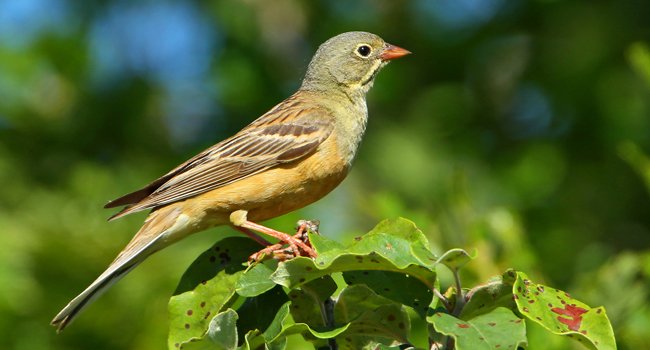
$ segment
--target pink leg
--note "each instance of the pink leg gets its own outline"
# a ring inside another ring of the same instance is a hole
[[[311,257],[316,257],[315,251],[301,240],[295,238],[285,233],[278,231],[272,229],[255,223],[247,220],[238,223],[238,226],[268,235],[276,238],[282,242],[286,242],[293,249],[296,254],[299,253],[298,247],[306,254]]]
[[[254,240],[264,246],[269,246],[272,244],[266,240],[245,227],[235,226],[233,226],[234,228],[243,233],[250,238]]]

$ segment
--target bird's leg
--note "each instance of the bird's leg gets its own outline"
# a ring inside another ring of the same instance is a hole
[[[247,212],[243,210],[234,211],[230,216],[230,221],[235,227],[239,227],[258,232],[277,238],[280,242],[279,247],[281,247],[283,243],[287,243],[295,255],[300,255],[300,251],[304,252],[307,256],[316,257],[315,251],[303,241],[287,234],[258,224],[247,220]],[[262,253],[271,252],[278,249],[274,246],[270,246],[251,256],[254,259]],[[274,250],[270,250],[270,248],[275,248]]]
[[[266,247],[271,245],[272,244],[262,237],[258,235],[249,229],[242,227],[238,226],[234,226],[234,228],[243,233],[250,238],[254,240],[262,245]]]

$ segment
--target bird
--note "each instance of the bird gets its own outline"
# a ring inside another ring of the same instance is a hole
[[[408,50],[388,43],[376,34],[357,31],[339,34],[321,44],[308,65],[302,84],[296,92],[235,134],[198,154],[141,189],[108,202],[104,208],[124,207],[108,221],[141,211],[150,210],[142,226],[132,239],[102,274],[58,313],[50,323],[60,332],[76,318],[78,314],[112,285],[154,253],[192,234],[215,226],[228,225],[235,227],[265,245],[270,244],[250,231],[255,231],[275,237],[307,256],[315,256],[315,252],[305,243],[287,234],[258,224],[258,222],[286,214],[315,202],[337,187],[348,173],[365,130],[368,118],[366,95],[373,84],[378,72],[391,60],[410,54]]]

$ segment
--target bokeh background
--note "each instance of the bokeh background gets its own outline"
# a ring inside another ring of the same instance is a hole
[[[298,218],[320,218],[322,233],[343,240],[367,231],[383,218],[402,216],[411,219],[428,235],[436,252],[455,247],[478,250],[478,257],[462,275],[467,285],[480,283],[510,267],[528,272],[536,280],[568,291],[592,305],[606,305],[621,349],[650,349],[650,2],[641,0],[611,1],[440,0],[424,1],[233,1],[130,1],[0,0],[0,349],[160,349],[165,347],[167,328],[166,303],[186,266],[221,235],[233,232],[225,227],[198,234],[152,257],[111,289],[60,336],[48,324],[53,315],[105,268],[144,220],[142,213],[108,224],[105,220],[112,212],[101,209],[106,201],[142,186],[199,151],[239,130],[297,88],[316,46],[331,36],[350,30],[371,31],[415,53],[386,67],[368,97],[370,123],[353,171],[343,185],[319,203],[268,223],[289,231]],[[530,328],[531,349],[578,349],[571,341]]]

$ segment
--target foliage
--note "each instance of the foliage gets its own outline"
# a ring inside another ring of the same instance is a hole
[[[603,307],[592,308],[561,291],[533,283],[524,273],[508,270],[502,277],[468,290],[461,288],[458,272],[472,257],[462,250],[454,249],[437,258],[429,251],[426,237],[408,219],[384,220],[372,230],[347,245],[342,245],[311,232],[310,237],[319,256],[315,259],[300,257],[285,261],[267,260],[245,268],[241,258],[256,252],[247,239],[235,237],[222,240],[195,260],[181,280],[179,288],[169,303],[171,321],[168,345],[169,349],[221,349],[226,350],[285,349],[288,335],[299,334],[312,343],[314,348],[365,349],[411,348],[472,350],[515,349],[527,345],[525,321],[539,323],[550,332],[574,338],[592,349],[605,350],[616,349],[612,328]],[[441,265],[453,271],[457,283],[443,294],[439,290],[439,281],[436,271]],[[416,324],[427,329],[428,335],[425,339],[418,339],[410,318],[427,320]],[[333,277],[342,274],[337,284]]]
[[[57,335],[48,322],[72,298],[99,275],[142,224],[144,213],[107,224],[105,202],[146,184],[207,147],[234,133],[296,90],[312,53],[323,40],[347,30],[368,30],[414,53],[382,70],[368,96],[369,126],[348,178],[334,192],[308,207],[264,224],[287,232],[299,218],[320,219],[324,236],[338,242],[347,242],[386,217],[409,216],[423,230],[438,257],[450,246],[479,253],[460,270],[466,286],[483,285],[512,266],[528,273],[532,281],[570,291],[590,305],[605,305],[621,350],[650,349],[650,40],[650,1],[626,0],[585,1],[421,0],[128,1],[4,0],[0,2],[0,278],[0,348],[23,350],[121,349],[158,350],[165,347],[169,320],[163,313],[185,267],[217,239],[237,234],[231,228],[216,228],[188,238],[152,256],[90,306],[63,334]],[[408,285],[408,294],[383,295],[408,306],[429,296],[421,284],[389,271],[347,271],[345,277],[370,286],[375,279]],[[565,336],[553,336],[534,320],[526,325],[529,349],[576,350],[584,346]],[[411,336],[427,338],[424,318],[411,317]],[[452,272],[439,268],[436,276],[444,288],[455,284]],[[299,335],[288,336],[287,348],[303,349]],[[479,306],[469,303],[462,312],[472,312]],[[242,324],[242,309],[233,304]],[[336,283],[345,276],[334,273]]]

